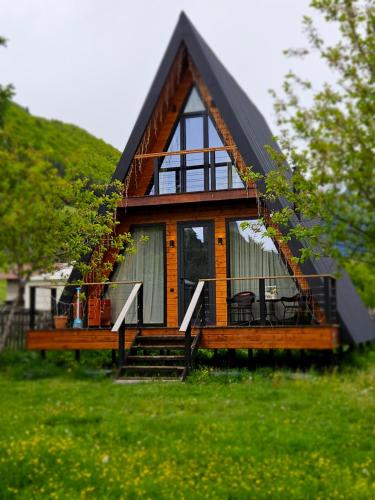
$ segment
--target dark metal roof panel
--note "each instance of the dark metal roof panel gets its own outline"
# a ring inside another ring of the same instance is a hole
[[[346,272],[342,270],[337,281],[337,308],[342,329],[343,340],[347,342],[361,343],[373,340],[375,339],[375,324],[358,294],[350,278]],[[321,258],[313,263],[317,273],[322,274],[334,273],[337,267],[332,259],[326,258]]]
[[[204,58],[204,64],[198,65],[194,57],[195,53],[190,53],[209,89],[216,103],[220,103],[219,108],[227,125],[231,124],[231,133],[236,137],[235,141],[241,150],[241,143],[244,147],[243,155],[250,162],[262,173],[271,170],[275,167],[264,148],[267,143],[278,149],[278,145],[273,140],[272,132],[262,114],[232,76],[226,69],[188,19],[187,21],[190,25],[192,44],[198,47]],[[210,76],[215,84],[210,87],[207,80]]]
[[[150,88],[149,92],[145,100],[133,129],[120,159],[114,174],[111,180],[117,180],[124,181],[145,130],[150,120],[172,65],[183,40],[180,30],[180,21],[176,27]]]

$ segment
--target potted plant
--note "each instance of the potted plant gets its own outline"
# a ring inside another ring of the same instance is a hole
[[[68,320],[68,316],[66,315],[55,315],[53,318],[54,324],[54,328],[57,329],[63,329],[67,328]]]
[[[68,315],[66,311],[62,311],[62,304],[56,303],[55,306],[55,315],[53,316],[53,320],[54,328],[57,329],[63,329],[67,328],[68,324]]]

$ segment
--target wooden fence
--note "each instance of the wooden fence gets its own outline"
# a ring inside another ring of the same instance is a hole
[[[11,332],[7,339],[5,346],[6,348],[14,350],[21,350],[26,348],[26,332],[29,328],[30,322],[30,311],[28,310],[22,309],[15,312],[11,327]],[[35,311],[35,328],[40,329],[48,329],[52,327],[52,316],[50,311]],[[9,315],[9,308],[0,309],[0,338],[2,338]]]

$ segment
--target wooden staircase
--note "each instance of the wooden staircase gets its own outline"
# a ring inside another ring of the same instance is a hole
[[[192,368],[195,354],[198,348],[202,332],[201,327],[196,335],[192,335],[192,317],[200,299],[200,326],[204,325],[205,312],[203,295],[201,296],[205,281],[199,281],[177,334],[166,329],[163,334],[152,335],[144,328],[143,319],[143,283],[135,282],[133,288],[113,326],[112,331],[119,334],[119,370],[116,383],[127,383],[158,380],[167,381],[179,380],[184,381]],[[125,333],[126,329],[124,320],[134,300],[137,296],[137,327],[136,334],[129,350],[125,353]]]
[[[196,336],[190,336],[188,344],[184,335],[179,334],[175,335],[149,335],[145,332],[136,336],[131,347],[125,356],[125,361],[124,365],[119,367],[119,372],[116,382],[121,383],[132,383],[145,381],[184,381],[191,367],[192,353],[195,349],[197,345]]]

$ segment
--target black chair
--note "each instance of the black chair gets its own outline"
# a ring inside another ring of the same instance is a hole
[[[252,308],[255,301],[256,294],[250,291],[244,291],[236,294],[231,298],[228,301],[230,313],[230,323],[233,325],[250,325],[253,320],[254,322],[254,317]]]
[[[310,297],[307,295],[299,292],[294,295],[290,297],[283,296],[279,299],[284,308],[283,317],[283,324],[311,324],[313,319],[313,314],[310,307],[311,303]],[[286,316],[290,315],[290,317]]]

